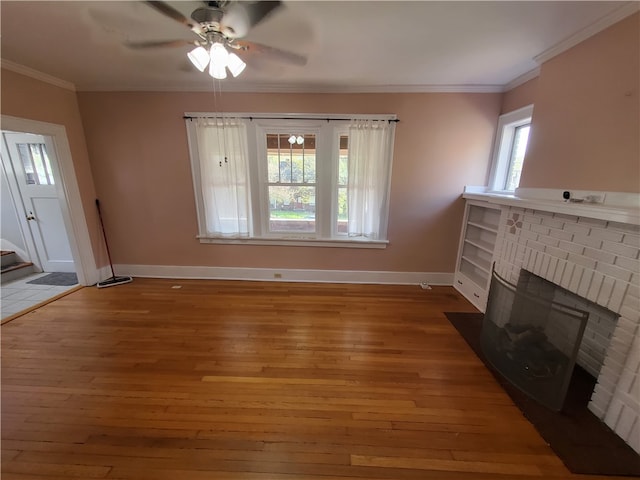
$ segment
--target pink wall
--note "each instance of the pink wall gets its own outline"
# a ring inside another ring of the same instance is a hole
[[[504,114],[532,104],[536,104],[538,77],[536,77],[504,93],[502,103],[501,114]]]
[[[640,192],[640,105],[639,101],[640,71],[640,14],[636,13],[546,62],[541,67],[537,88],[530,140],[520,183],[521,187],[565,188],[603,191]]]
[[[87,222],[93,250],[97,262],[101,265],[107,262],[104,252],[95,205],[95,192],[81,117],[78,107],[78,100],[75,92],[40,81],[2,68],[1,97],[1,114],[61,125],[65,127]]]
[[[501,94],[225,94],[217,109],[238,112],[341,113],[396,113],[401,121],[397,127],[390,203],[389,246],[383,250],[335,248],[219,245],[200,244],[196,239],[196,216],[185,126],[182,116],[188,111],[215,111],[211,93],[87,93],[78,94],[96,188],[103,207],[114,261],[125,264],[356,270],[450,272],[454,270],[463,206],[460,196],[465,184],[483,184],[486,176],[492,140],[501,102]]]

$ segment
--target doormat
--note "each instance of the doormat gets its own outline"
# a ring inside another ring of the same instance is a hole
[[[28,284],[42,285],[59,286],[72,286],[78,284],[78,281],[76,273],[54,272],[30,281],[26,282]]]
[[[562,412],[554,412],[539,404],[515,387],[490,365],[483,354],[480,343],[483,313],[460,313],[444,312],[447,318],[495,377],[499,383],[560,459],[571,472],[577,474],[640,476],[640,456],[587,408],[588,403],[595,384],[595,379],[587,372],[576,364]]]

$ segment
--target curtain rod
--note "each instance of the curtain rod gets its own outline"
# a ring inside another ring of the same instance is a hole
[[[252,121],[255,119],[262,119],[285,120],[324,120],[328,122],[333,121],[349,121],[352,119],[344,118],[336,118],[328,117],[324,118],[316,117],[315,118],[309,117],[267,117],[237,116],[233,115],[225,118],[231,118],[248,119]],[[224,118],[224,115],[216,116],[186,116],[186,115],[182,118],[192,120],[195,118],[204,118],[211,119]],[[386,119],[390,123],[392,122],[396,123],[400,121],[399,119]]]

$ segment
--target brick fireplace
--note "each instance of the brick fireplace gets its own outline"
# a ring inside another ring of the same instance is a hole
[[[577,362],[596,375],[597,383],[589,404],[589,409],[630,445],[636,451],[640,453],[640,226],[636,223],[627,223],[529,208],[504,205],[502,210],[494,258],[496,273],[515,284],[521,269],[527,270],[619,315],[617,321],[609,324],[594,319],[588,324]]]

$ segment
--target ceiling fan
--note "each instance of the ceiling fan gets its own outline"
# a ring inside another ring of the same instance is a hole
[[[167,17],[182,24],[193,32],[198,38],[192,41],[186,40],[177,40],[134,42],[127,42],[127,46],[135,49],[173,47],[192,45],[196,47],[188,53],[188,57],[196,68],[203,72],[208,65],[210,76],[219,79],[226,78],[227,68],[235,78],[244,70],[246,64],[235,52],[242,54],[255,52],[277,61],[301,66],[306,64],[307,60],[305,56],[254,42],[241,40],[253,28],[282,7],[282,1],[245,1],[222,0],[203,2],[203,6],[195,9],[191,14],[191,19],[186,18],[183,14],[164,1],[146,1],[145,3]]]

